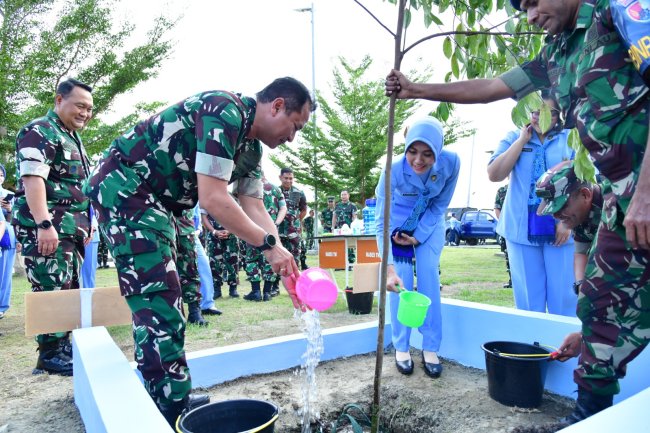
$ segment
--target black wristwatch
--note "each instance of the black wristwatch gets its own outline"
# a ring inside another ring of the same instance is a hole
[[[573,283],[573,289],[575,294],[578,295],[579,293],[580,288],[582,283],[583,283],[583,280],[578,280]]]
[[[277,241],[274,235],[267,233],[264,238],[264,242],[261,246],[257,247],[262,251],[268,250],[272,248],[276,245]]]
[[[52,226],[52,222],[49,220],[44,220],[36,225],[40,229],[48,229]]]

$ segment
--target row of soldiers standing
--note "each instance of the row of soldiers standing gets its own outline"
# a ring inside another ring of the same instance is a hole
[[[229,286],[229,297],[239,297],[237,290],[239,279],[238,274],[240,269],[244,268],[252,291],[243,297],[250,301],[268,301],[279,293],[279,276],[273,272],[271,267],[260,250],[240,241],[231,233],[226,230],[211,215],[203,214],[202,218],[207,254],[209,258],[214,280],[214,299],[221,297],[223,282]],[[293,171],[289,168],[283,168],[280,175],[281,187],[275,186],[263,177],[263,200],[265,208],[277,226],[283,246],[290,251],[303,270],[307,268],[306,259],[306,252],[308,245],[302,238],[302,222],[305,217],[307,206],[306,197],[301,190],[293,186]],[[305,220],[305,229],[312,243],[313,217],[310,222]]]

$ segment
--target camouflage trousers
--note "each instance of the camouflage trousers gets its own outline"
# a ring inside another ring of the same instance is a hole
[[[43,256],[38,253],[37,242],[37,229],[20,226],[15,226],[16,241],[22,243],[22,254],[24,259],[27,278],[32,286],[32,292],[43,292],[59,290],[79,289],[80,285],[79,280],[81,265],[85,251],[82,237],[66,236],[60,236],[58,247],[53,255]],[[36,335],[36,342],[41,343],[47,343],[56,341],[66,336],[66,332],[42,334]]]
[[[97,253],[98,257],[97,258],[97,262],[99,266],[103,266],[107,264],[108,260],[108,246],[104,236],[100,230],[100,241],[98,247]]]
[[[185,323],[182,307],[182,298],[180,280],[176,264],[176,241],[175,218],[159,201],[147,199],[146,203],[139,202],[140,196],[130,196],[124,199],[115,195],[110,198],[108,194],[102,197],[104,202],[111,203],[111,207],[103,207],[99,202],[92,200],[100,226],[106,236],[110,251],[115,261],[120,290],[132,312],[135,359],[147,390],[156,404],[168,405],[181,400],[191,392],[191,378],[184,351]],[[144,209],[152,214],[135,218],[131,212],[135,209]]]
[[[266,259],[263,253],[257,248],[246,246],[246,265],[245,270],[247,275],[247,279],[251,282],[261,282],[262,280],[267,281],[274,282],[278,281],[279,276],[273,272],[271,266]]]
[[[297,264],[301,263],[300,262],[301,252],[301,238],[299,233],[292,233],[288,235],[280,234],[281,243],[292,255]]]
[[[239,247],[238,240],[234,235],[230,235],[227,239],[218,239],[211,235],[207,238],[206,253],[208,255],[213,276],[215,289],[222,286],[224,281],[230,286],[239,284]]]
[[[180,280],[183,301],[186,303],[201,302],[200,285],[200,280],[198,266],[198,259],[195,247],[195,235],[193,234],[179,234],[177,238],[177,258],[176,263]]]
[[[307,244],[305,240],[306,239],[301,239],[300,248],[300,262],[298,262],[298,264],[302,263],[306,263],[306,260]]]
[[[578,367],[574,372],[574,379],[579,387],[599,395],[614,395],[620,391],[618,379],[625,376],[627,364],[640,354],[650,340],[650,251],[642,249],[632,249],[625,239],[625,230],[622,224],[624,214],[612,194],[603,189],[604,204],[603,215],[596,237],[589,252],[589,257],[584,281],[581,286],[577,309],[577,314],[581,321],[583,334],[582,351]],[[612,209],[608,208],[614,205],[616,214],[615,221],[606,223],[605,214],[613,215]]]

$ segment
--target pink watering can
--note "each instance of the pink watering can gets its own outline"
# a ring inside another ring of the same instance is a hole
[[[298,301],[310,308],[319,311],[324,311],[330,308],[336,302],[338,295],[338,289],[328,272],[320,268],[314,267],[303,271],[297,279],[292,275],[288,277],[283,277],[283,281],[285,285],[290,293],[294,290]]]

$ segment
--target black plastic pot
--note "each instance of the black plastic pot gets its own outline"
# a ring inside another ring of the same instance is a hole
[[[539,357],[524,357],[508,356],[503,354],[526,355],[534,354],[547,355],[551,353],[541,346],[523,343],[500,341],[486,342],[482,347],[485,353],[489,395],[498,402],[508,406],[515,406],[523,408],[534,408],[541,404],[549,358],[545,356]]]
[[[351,289],[346,289],[345,292],[349,312],[356,315],[367,314],[371,313],[373,304],[374,296],[374,292],[358,293],[353,293]]]
[[[177,426],[178,433],[268,433],[274,433],[274,425],[278,417],[279,409],[275,404],[265,401],[249,399],[229,400],[212,403],[199,407],[181,416]]]

